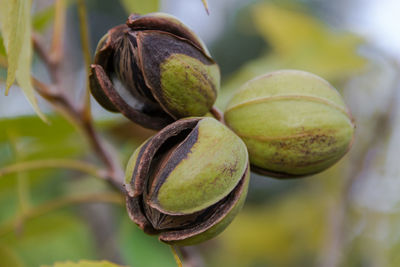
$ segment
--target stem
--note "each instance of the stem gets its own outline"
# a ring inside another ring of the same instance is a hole
[[[223,113],[217,108],[218,107],[213,106],[210,111],[210,112],[214,117],[216,119],[222,123],[225,124],[224,117]]]
[[[182,265],[183,267],[182,262],[179,257],[177,251],[174,246],[171,245],[170,247],[173,255],[178,267],[182,267]]]
[[[51,62],[55,63],[56,67],[58,67],[63,57],[63,45],[65,29],[66,15],[66,7],[65,0],[57,0],[55,4],[55,18],[54,25],[52,42],[50,55],[51,61]],[[55,70],[56,74],[59,71]]]
[[[49,73],[52,81],[56,84],[60,83],[59,66],[61,61],[63,57],[63,47],[64,35],[66,16],[66,9],[65,0],[57,0],[55,4],[55,14],[53,34],[50,53],[45,49],[43,44],[38,34],[34,33],[32,35],[33,48],[46,66]]]
[[[84,58],[86,71],[88,72],[90,68],[90,65],[92,61],[91,57],[90,46],[88,26],[87,13],[86,6],[84,0],[77,0],[78,8],[78,12],[80,24],[79,30],[80,29],[81,44]],[[85,120],[91,120],[90,99],[90,91],[89,84],[88,75],[86,75],[86,87],[83,108],[83,114]]]
[[[64,159],[46,159],[44,160],[39,160],[23,162],[16,163],[5,167],[0,170],[0,177],[4,176],[21,171],[28,171],[46,168],[62,168],[76,170],[97,177],[104,179],[108,179],[106,170],[101,170],[96,166],[89,163],[74,160]]]
[[[69,206],[74,204],[98,202],[118,204],[124,205],[124,201],[123,197],[119,194],[113,193],[95,193],[79,196],[68,196],[55,199],[33,208],[29,210],[24,214],[17,217],[5,223],[0,226],[0,237],[12,231],[14,227],[18,222],[23,221],[37,217],[58,209]]]
[[[29,183],[28,178],[24,173],[18,172],[17,181],[17,188],[20,211],[22,214],[27,210],[29,209],[30,205],[30,200]],[[18,163],[21,160],[22,156],[19,150],[18,149],[17,142],[18,134],[12,131],[7,131],[13,153],[15,155],[15,159]]]

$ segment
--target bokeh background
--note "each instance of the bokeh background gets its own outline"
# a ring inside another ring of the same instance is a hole
[[[206,14],[200,0],[131,0],[111,1],[87,0],[92,48],[109,28],[122,23],[130,12],[144,13],[159,10],[173,14],[192,27],[207,44],[212,55],[220,65],[223,85],[216,105],[223,110],[232,93],[246,81],[261,74],[278,69],[299,69],[313,72],[331,82],[342,94],[353,115],[357,125],[355,141],[352,150],[335,166],[317,175],[297,180],[279,180],[252,175],[247,202],[243,210],[229,227],[217,238],[189,249],[196,262],[208,266],[258,267],[271,266],[363,266],[371,267],[400,266],[400,68],[400,35],[398,31],[400,4],[399,0],[299,0],[265,1],[235,0],[209,0],[210,16]],[[116,199],[114,204],[97,204],[64,205],[59,209],[43,209],[23,221],[21,215],[36,207],[54,203],[64,196],[107,193],[111,191],[107,184],[95,178],[76,172],[53,168],[4,174],[3,170],[12,164],[41,159],[79,159],[99,164],[90,152],[87,143],[76,129],[52,110],[48,103],[39,98],[40,107],[49,115],[52,124],[46,125],[36,116],[18,88],[13,86],[9,96],[4,96],[5,69],[0,70],[0,266],[31,266],[50,265],[57,261],[88,259],[95,260],[104,259],[131,266],[176,266],[169,247],[142,233],[127,217],[124,206]],[[118,115],[108,113],[92,101],[97,130],[119,151],[121,164],[125,164],[132,151],[153,132],[137,126]],[[76,1],[69,1],[68,6],[62,84],[72,97],[79,99],[83,94],[86,76],[80,45]],[[50,41],[55,1],[35,0],[33,7],[33,28]],[[42,63],[34,58],[33,73],[45,81],[49,79]]]

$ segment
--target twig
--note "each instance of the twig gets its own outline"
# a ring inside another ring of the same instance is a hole
[[[63,197],[58,199],[54,199],[41,205],[34,207],[29,210],[24,214],[5,223],[0,226],[0,237],[12,231],[17,224],[21,221],[34,218],[50,212],[70,205],[82,203],[100,202],[109,203],[120,204],[124,204],[124,199],[120,194],[114,193],[95,193],[93,194],[88,194],[81,196],[71,196]]]
[[[78,109],[63,92],[54,86],[52,88],[48,85],[40,81],[34,77],[32,77],[32,83],[36,91],[45,99],[51,104],[72,123],[78,127],[80,123],[80,118],[79,120],[80,115]]]
[[[32,39],[33,47],[37,54],[43,62],[46,67],[51,79],[54,83],[58,82],[59,78],[57,75],[57,71],[56,70],[58,66],[57,67],[58,64],[50,57],[48,52],[44,49],[44,46],[38,34],[37,33],[33,33],[32,35]]]
[[[59,65],[63,57],[63,45],[65,29],[66,15],[66,7],[65,0],[57,0],[55,4],[55,18],[54,25],[52,42],[50,55],[51,61],[55,63],[56,67]]]
[[[18,213],[22,216],[24,214],[29,210],[31,206],[30,199],[30,195],[29,180],[26,174],[27,173],[24,173],[18,172],[17,179],[17,189],[18,195],[19,209]],[[17,138],[17,133],[16,133],[12,131],[7,131],[12,148],[13,151],[15,156],[16,161],[20,160],[22,155],[18,149],[16,140]],[[16,229],[20,231],[23,227],[23,222],[21,219],[16,226]]]
[[[89,72],[91,61],[92,63],[90,48],[89,34],[88,27],[87,13],[86,6],[84,0],[77,0],[78,8],[78,12],[80,25],[79,29],[80,29],[81,44],[84,58],[85,66],[85,70]],[[91,120],[90,90],[89,85],[88,75],[86,75],[86,87],[84,100],[83,107],[83,115],[85,120]]]
[[[109,178],[107,177],[107,171],[100,169],[96,166],[89,163],[75,160],[65,159],[46,159],[42,160],[38,160],[23,162],[19,162],[5,167],[0,170],[0,177],[10,174],[21,171],[28,171],[47,168],[63,168],[75,170],[83,172],[93,176],[105,179]]]

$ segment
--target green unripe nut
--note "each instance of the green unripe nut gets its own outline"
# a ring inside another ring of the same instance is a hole
[[[99,42],[96,50],[94,62],[91,66],[90,87],[92,94],[99,103],[106,109],[113,112],[119,112],[131,120],[147,128],[160,129],[178,119],[193,116],[203,116],[211,109],[216,99],[220,83],[220,74],[218,65],[211,57],[203,42],[185,25],[173,16],[163,13],[152,13],[143,16],[135,14],[130,15],[125,25],[121,25],[111,28]]]
[[[227,127],[213,118],[191,118],[179,120],[166,127],[139,147],[134,153],[129,161],[126,173],[125,187],[127,192],[127,209],[132,220],[148,234],[158,234],[161,241],[178,245],[190,245],[210,239],[223,230],[232,220],[243,204],[246,196],[249,177],[248,156],[246,147],[242,140]]]
[[[308,72],[292,70],[282,70],[263,75],[248,82],[236,93],[230,101],[224,114],[226,123],[236,134],[240,136],[247,146],[252,170],[272,177],[293,177],[309,175],[322,171],[336,163],[349,149],[352,143],[355,126],[351,116],[340,94],[325,80]]]

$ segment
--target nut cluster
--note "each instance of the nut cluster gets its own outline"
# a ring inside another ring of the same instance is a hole
[[[212,238],[225,229],[242,207],[246,197],[251,170],[264,175],[277,178],[300,177],[320,172],[333,165],[350,149],[355,128],[352,118],[339,93],[325,80],[307,72],[291,70],[276,71],[256,78],[246,83],[234,94],[225,111],[224,118],[219,121],[205,116],[210,113],[217,96],[220,80],[219,69],[201,40],[186,26],[176,18],[162,13],[143,15],[131,15],[125,24],[112,28],[99,42],[90,76],[91,91],[96,100],[107,110],[121,113],[129,119],[145,127],[160,131],[146,141],[134,152],[127,165],[125,184],[128,215],[135,223],[148,234],[157,234],[162,242],[178,245],[192,245]]]

